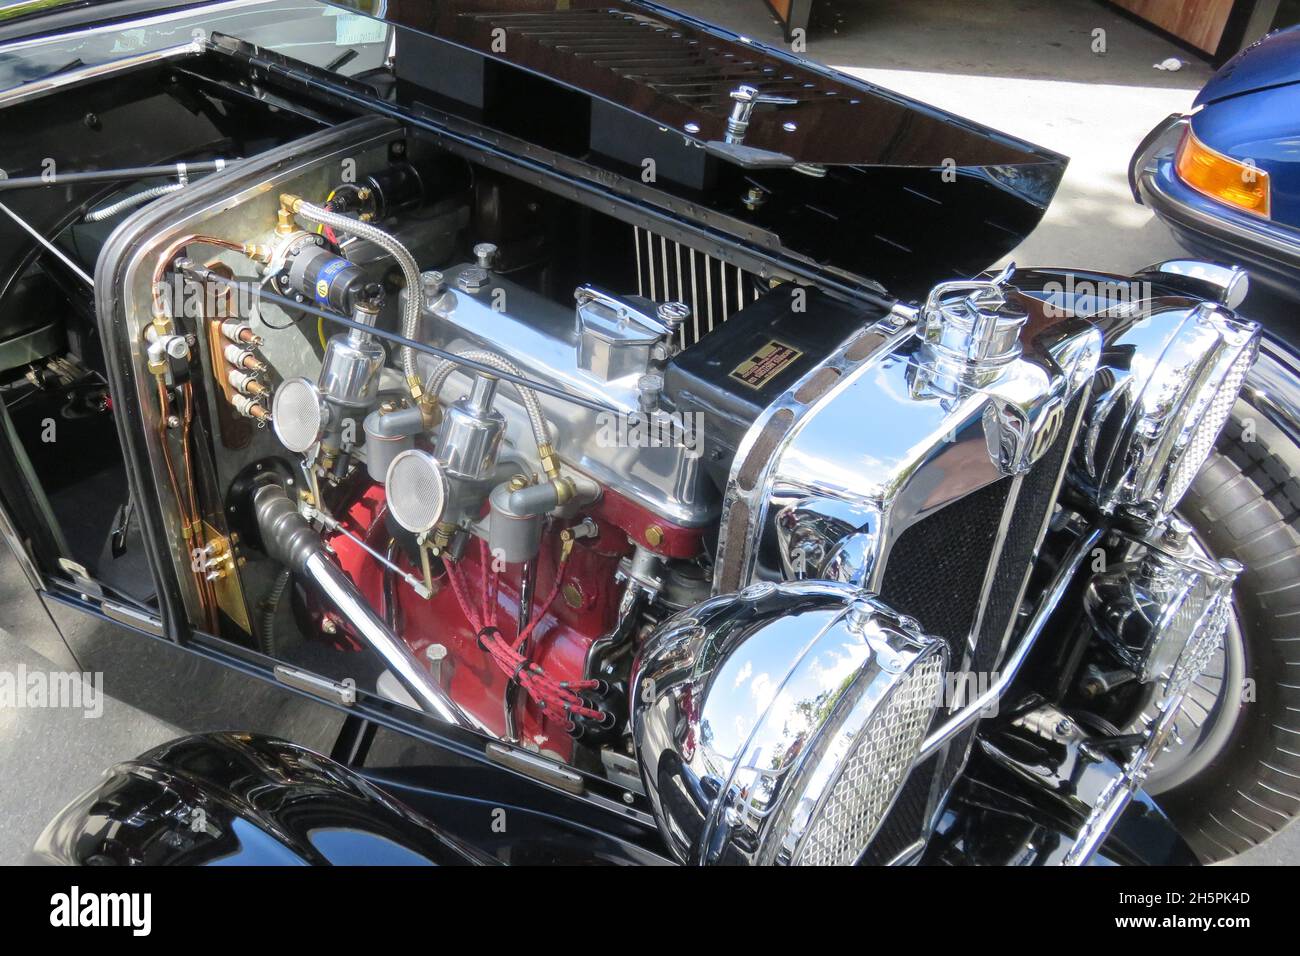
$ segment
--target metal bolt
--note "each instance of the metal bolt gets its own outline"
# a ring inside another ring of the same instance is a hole
[[[430,270],[421,274],[422,290],[425,296],[427,305],[431,307],[434,301],[444,290],[446,285],[443,273],[437,270]]]
[[[663,543],[665,535],[663,529],[657,525],[651,525],[645,530],[644,535],[645,540],[648,545],[653,548],[657,548]]]
[[[478,266],[486,270],[493,269],[498,252],[498,247],[493,243],[487,242],[483,242],[475,245],[472,250],[477,262]]]
[[[322,620],[321,631],[327,635],[335,635],[338,631],[338,627],[335,621],[331,618],[328,617]]]
[[[173,429],[179,427],[181,424],[181,420],[178,416],[172,415],[166,419],[167,427]]]
[[[457,277],[457,285],[464,291],[472,293],[479,291],[489,283],[489,275],[486,269],[479,266],[471,266],[462,270]]]
[[[1164,533],[1164,543],[1176,551],[1186,545],[1192,532],[1192,527],[1184,520],[1174,515],[1169,520]]]

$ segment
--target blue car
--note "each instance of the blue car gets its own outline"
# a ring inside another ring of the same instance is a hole
[[[1300,298],[1300,26],[1267,35],[1225,64],[1200,92],[1190,113],[1171,115],[1144,139],[1130,165],[1130,182],[1136,199],[1150,207],[1173,231],[1178,241],[1195,255],[1245,267],[1255,281],[1288,298]]]

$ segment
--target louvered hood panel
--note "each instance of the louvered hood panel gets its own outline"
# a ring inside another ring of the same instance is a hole
[[[819,67],[722,31],[706,28],[654,5],[608,0],[350,0],[339,5],[407,27],[523,69],[633,111],[703,143],[726,141],[734,89],[750,85],[762,96],[793,101],[779,104],[761,103],[755,108],[743,141],[745,147],[809,164],[938,167],[949,161],[963,167],[1063,165],[1061,156],[855,79]]]

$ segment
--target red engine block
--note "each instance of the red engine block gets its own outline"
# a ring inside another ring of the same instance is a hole
[[[615,577],[619,562],[632,548],[632,541],[658,543],[654,549],[667,557],[692,557],[700,553],[701,531],[670,525],[621,496],[608,492],[583,515],[594,519],[600,534],[576,541],[566,566],[561,588],[532,634],[529,659],[557,681],[581,681],[590,645],[615,626],[620,593]],[[441,665],[441,677],[457,704],[498,736],[506,736],[505,704],[508,677],[478,644],[474,630],[463,612],[445,570],[433,581],[433,596],[425,601],[398,577],[393,581],[396,631],[423,662],[430,644],[442,644],[448,652]],[[515,691],[514,718],[521,741],[564,761],[572,760],[574,742],[565,726],[547,716],[525,693]],[[326,538],[341,565],[377,611],[385,612],[382,566],[344,534]],[[345,518],[347,528],[381,553],[386,551],[384,488],[374,485],[352,506]],[[517,632],[521,565],[487,573],[499,575],[494,623],[512,644]],[[560,553],[560,526],[553,526],[542,539],[533,598],[533,617],[554,588]],[[479,547],[470,545],[458,565],[475,613],[480,613],[482,566]],[[423,573],[403,556],[397,562],[419,578]]]

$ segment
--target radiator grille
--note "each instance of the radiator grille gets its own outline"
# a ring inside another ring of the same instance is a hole
[[[913,770],[875,837],[869,845],[861,861],[862,865],[881,866],[889,864],[919,839],[926,829],[930,794],[938,759],[933,758]]]
[[[964,658],[967,638],[975,625],[988,567],[1012,485],[1008,477],[978,490],[908,528],[900,535],[889,552],[879,594],[888,606],[917,618],[926,633],[942,638],[948,643],[952,667],[959,667]]]
[[[959,501],[908,529],[898,538],[888,556],[880,594],[887,604],[918,619],[927,632],[943,638],[949,644],[955,669],[963,659],[972,629],[980,622],[969,666],[974,674],[987,674],[997,665],[1003,642],[1017,609],[1026,574],[1040,544],[1044,522],[1055,503],[1056,492],[1087,391],[1083,391],[1068,408],[1062,430],[1053,445],[1022,480],[1014,501],[1007,502],[1014,484],[1006,478]],[[975,733],[974,726],[957,737],[945,753],[914,770],[863,862],[888,863],[925,832],[932,807],[928,801],[935,772],[940,775],[936,792],[941,799],[963,767]],[[1013,511],[997,555],[998,531],[1008,502]],[[985,594],[989,562],[997,562]]]
[[[686,349],[762,294],[762,283],[752,274],[704,253],[639,227],[633,227],[634,232],[638,295],[659,302],[672,300],[684,302],[692,307],[692,319],[681,326],[679,344]]]
[[[991,587],[981,631],[976,643],[972,667],[976,672],[987,671],[996,665],[1007,628],[1016,612],[1025,574],[1037,550],[1044,519],[1054,504],[1055,492],[1069,447],[1073,423],[1078,414],[1081,403],[1077,398],[1067,413],[1065,426],[1048,453],[1035,464],[1022,483]]]

